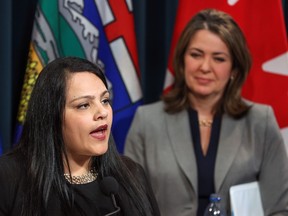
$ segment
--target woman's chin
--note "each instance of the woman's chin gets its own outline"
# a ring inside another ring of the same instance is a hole
[[[96,156],[100,156],[104,154],[108,151],[108,144],[107,146],[99,147],[94,149],[93,151],[93,155]]]

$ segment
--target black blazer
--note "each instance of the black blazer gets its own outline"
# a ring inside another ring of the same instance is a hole
[[[23,194],[24,170],[20,162],[15,155],[5,155],[0,158],[0,216],[21,216],[21,207]],[[94,182],[82,185],[73,185],[76,205],[80,206],[82,211],[82,215],[77,208],[73,209],[73,215],[102,216],[116,210],[111,198],[111,196],[108,196],[101,192],[99,185],[99,181],[98,179]],[[127,157],[122,156],[122,160],[131,171],[135,177],[139,179],[146,191],[148,197],[153,209],[153,215],[160,215],[156,201],[149,182],[148,182],[142,167]],[[113,214],[113,216],[133,216],[137,215],[135,207],[131,202],[121,186],[119,186],[119,193],[115,196],[117,205],[121,208],[121,214]],[[46,215],[56,216],[64,215],[61,209],[61,203],[57,195],[57,193],[52,191],[48,202],[47,213]]]

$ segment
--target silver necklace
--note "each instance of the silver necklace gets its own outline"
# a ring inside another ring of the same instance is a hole
[[[85,184],[95,181],[97,179],[98,173],[93,169],[91,170],[87,173],[79,176],[72,176],[69,174],[65,173],[64,176],[67,181],[71,184]]]

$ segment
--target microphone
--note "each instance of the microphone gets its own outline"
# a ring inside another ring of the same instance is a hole
[[[108,196],[111,196],[113,204],[116,209],[116,210],[110,213],[103,215],[105,216],[109,216],[117,213],[120,212],[121,209],[120,208],[117,204],[115,198],[115,194],[117,194],[119,189],[119,185],[117,181],[114,177],[108,176],[106,177],[104,177],[100,183],[100,188],[103,193]]]

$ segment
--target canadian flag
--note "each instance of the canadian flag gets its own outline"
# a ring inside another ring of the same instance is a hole
[[[288,150],[288,47],[283,13],[281,0],[256,0],[252,1],[248,0],[183,0],[179,0],[178,8],[172,41],[164,87],[165,93],[172,87],[174,79],[173,74],[172,61],[174,49],[181,32],[184,28],[186,24],[191,18],[195,14],[200,10],[207,8],[215,8],[226,12],[230,14],[240,26],[244,33],[250,50],[252,54],[253,64],[251,71],[243,88],[242,95],[248,99],[256,102],[268,104],[273,107],[278,123],[280,127]]]

